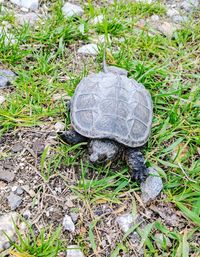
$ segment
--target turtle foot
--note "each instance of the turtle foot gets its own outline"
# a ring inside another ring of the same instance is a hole
[[[149,172],[150,171],[146,168],[138,171],[133,170],[135,171],[132,171],[131,178],[135,181],[140,183],[145,181],[148,176]]]
[[[75,131],[73,130],[67,130],[69,131],[59,132],[57,133],[60,139],[66,143],[69,144],[77,144],[82,142],[86,142],[87,140],[86,138]]]

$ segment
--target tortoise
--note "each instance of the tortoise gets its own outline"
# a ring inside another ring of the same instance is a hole
[[[133,79],[128,78],[128,74],[127,70],[113,66],[107,66],[104,59],[104,68],[101,72],[89,75],[80,81],[70,102],[70,114],[72,129],[62,132],[58,132],[60,139],[69,144],[76,144],[82,142],[88,142],[89,150],[89,158],[92,163],[111,161],[115,160],[119,155],[123,154],[131,172],[131,176],[135,181],[140,182],[144,181],[149,173],[144,161],[144,157],[140,151],[141,147],[145,145],[149,137],[151,129],[153,110],[152,102],[150,93],[146,90],[144,86]]]

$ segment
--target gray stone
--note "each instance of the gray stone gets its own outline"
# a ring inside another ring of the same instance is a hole
[[[151,18],[151,20],[155,22],[158,21],[159,21],[160,17],[157,15],[152,15]]]
[[[85,25],[84,24],[80,24],[78,27],[78,29],[81,33],[82,34],[86,33],[85,32]]]
[[[146,3],[150,4],[156,1],[154,0],[135,0],[135,2]]]
[[[15,193],[18,195],[22,195],[24,191],[23,188],[22,188],[19,186],[18,186]]]
[[[4,103],[6,99],[5,98],[5,97],[0,95],[0,105]]]
[[[164,235],[160,233],[156,233],[158,234],[155,234],[155,242],[158,248],[161,249],[163,248],[163,246],[171,247],[172,245],[170,239]]]
[[[29,219],[31,217],[31,213],[30,210],[26,210],[23,212],[23,216],[25,219]]]
[[[173,16],[172,19],[173,22],[178,23],[186,22],[188,19],[186,16],[175,15],[177,16]]]
[[[77,222],[79,215],[77,213],[71,212],[70,215],[72,219],[73,222]]]
[[[66,2],[62,8],[62,11],[64,15],[66,18],[74,16],[82,16],[84,12],[84,11],[80,6]]]
[[[107,39],[105,35],[96,35],[95,37],[91,38],[91,41],[96,44],[102,43],[106,42],[106,40],[109,42],[111,42],[111,39],[109,34]]]
[[[67,249],[67,255],[65,256],[70,257],[84,257],[84,255],[80,249],[80,247],[76,245],[69,245]]]
[[[161,33],[167,37],[172,38],[173,36],[173,34],[177,29],[175,25],[175,24],[167,22],[163,22],[162,24],[156,25],[157,30],[161,32]]]
[[[176,9],[173,8],[169,8],[167,11],[167,16],[171,18],[172,17],[176,15],[176,16],[180,14],[179,13]]]
[[[0,180],[7,182],[12,182],[14,180],[15,176],[14,171],[13,172],[11,171],[5,170],[1,165],[0,168]]]
[[[121,230],[125,233],[129,230],[135,221],[137,217],[138,216],[134,217],[133,216],[133,215],[129,213],[122,215],[116,218],[116,222],[117,222]]]
[[[9,248],[10,244],[9,243],[9,239],[5,236],[4,232],[14,241],[15,231],[14,223],[16,223],[18,218],[18,214],[15,212],[9,212],[11,213],[7,213],[1,216],[0,217],[0,252],[1,252],[6,249]]]
[[[69,215],[65,215],[65,217],[64,217],[62,225],[63,225],[63,229],[68,231],[73,232],[75,231],[75,226],[73,222],[71,217]]]
[[[103,22],[104,18],[104,16],[103,15],[99,15],[95,17],[91,20],[91,22],[94,26],[95,25]]]
[[[10,0],[10,2],[19,6],[20,7],[22,7],[33,10],[37,10],[39,6],[39,1],[37,0]]]
[[[32,26],[39,20],[39,16],[35,13],[33,12],[29,12],[31,13],[22,14],[18,14],[15,16],[16,20],[18,23],[19,24],[23,26],[23,25],[27,23],[31,25]]]
[[[88,44],[86,45],[85,45],[79,48],[78,50],[78,54],[89,55],[91,55],[96,56],[98,53],[98,46],[95,44]]]
[[[188,12],[192,11],[199,6],[199,0],[185,0],[185,2],[184,0],[180,6],[181,8]]]
[[[18,143],[16,143],[12,148],[12,150],[14,153],[21,152],[23,149],[24,148],[22,144]]]
[[[145,182],[141,183],[141,187],[142,197],[143,202],[145,202],[145,203],[156,198],[159,194],[163,188],[163,185],[162,180],[159,175],[157,171],[152,168],[149,168],[149,173],[150,173]]]
[[[21,197],[17,195],[12,192],[11,192],[9,196],[7,197],[9,205],[12,211],[13,210],[14,210],[19,207],[19,206],[22,202],[22,198]]]
[[[17,75],[10,70],[5,69],[1,69],[0,72],[0,88],[3,88],[11,84],[14,79],[16,76]]]
[[[58,122],[54,125],[56,132],[63,131],[65,128],[65,124],[62,122]]]

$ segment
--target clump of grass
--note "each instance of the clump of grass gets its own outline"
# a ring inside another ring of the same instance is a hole
[[[54,257],[58,256],[58,253],[62,252],[62,251],[67,248],[64,248],[64,242],[61,238],[61,228],[58,228],[55,230],[43,228],[39,233],[37,236],[33,229],[30,225],[26,223],[27,227],[27,230],[25,234],[21,234],[21,233],[17,227],[15,226],[17,237],[16,243],[15,241],[14,241],[9,238],[10,243],[12,248],[12,250],[10,250],[10,254],[12,254],[12,256],[25,256],[32,257],[30,256]]]

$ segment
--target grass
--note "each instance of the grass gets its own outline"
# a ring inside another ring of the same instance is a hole
[[[151,230],[148,226],[143,242],[143,248],[146,256],[156,256],[160,254],[164,255],[170,251],[164,242],[160,250],[154,243],[154,232],[158,231],[171,239],[170,256],[189,256],[192,252],[198,256],[199,252],[198,247],[190,241],[192,236],[200,226],[199,210],[200,198],[200,162],[198,156],[200,139],[199,134],[199,105],[200,93],[199,89],[200,17],[200,13],[195,13],[195,20],[191,16],[189,21],[180,30],[176,31],[172,39],[159,35],[150,36],[151,27],[147,25],[142,30],[138,30],[136,25],[139,18],[149,18],[152,14],[165,15],[165,8],[159,4],[149,4],[116,2],[108,8],[104,6],[97,8],[89,1],[82,18],[66,20],[61,13],[61,1],[55,1],[50,8],[51,18],[40,19],[36,28],[25,25],[21,28],[16,24],[13,13],[5,13],[0,20],[6,20],[14,26],[9,30],[15,37],[15,44],[5,44],[5,34],[0,39],[0,57],[2,64],[19,74],[11,92],[6,96],[7,100],[0,108],[1,135],[19,127],[34,126],[51,123],[49,118],[53,118],[53,122],[63,120],[68,127],[70,123],[68,116],[65,112],[65,101],[52,101],[53,94],[66,92],[69,96],[73,95],[74,89],[83,76],[87,75],[90,71],[97,72],[102,68],[102,50],[97,57],[97,61],[90,60],[90,66],[74,59],[75,54],[74,47],[90,42],[91,38],[98,34],[110,35],[112,41],[108,45],[110,52],[106,59],[110,64],[125,68],[129,71],[129,77],[143,83],[152,95],[154,107],[154,117],[151,137],[144,152],[148,166],[156,167],[164,181],[164,187],[165,201],[173,203],[188,222],[189,230],[179,231],[175,229],[171,231],[164,225],[158,222],[152,225]],[[127,192],[139,191],[139,186],[130,181],[127,169],[120,161],[113,167],[92,166],[83,158],[85,151],[79,146],[58,145],[52,149],[54,154],[50,158],[45,151],[41,159],[41,173],[47,182],[53,174],[63,167],[79,166],[80,178],[76,185],[71,186],[71,190],[91,206],[103,201],[117,203],[121,202],[120,196]],[[112,256],[117,256],[120,250],[128,251],[127,243],[128,237],[113,249]],[[102,24],[92,25],[91,18],[103,13],[105,18]],[[94,247],[96,239],[91,226],[89,239]],[[79,31],[79,24],[84,25],[84,32]],[[77,242],[83,244],[84,238],[77,238]],[[64,82],[59,79],[62,77],[68,77]],[[87,246],[84,250],[87,254]]]

